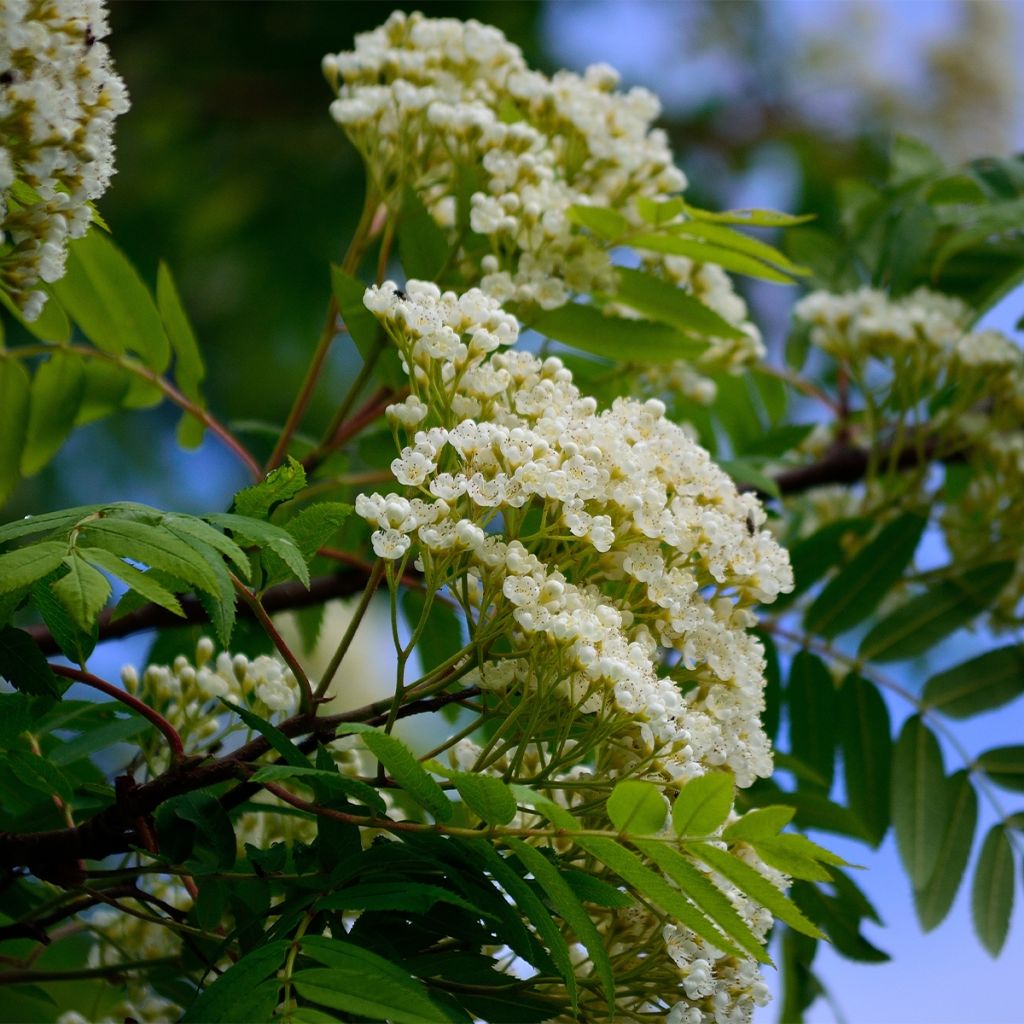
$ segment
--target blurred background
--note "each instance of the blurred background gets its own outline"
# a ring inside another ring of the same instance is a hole
[[[378,2],[178,2],[119,0],[111,5],[111,51],[132,96],[132,110],[118,123],[118,175],[100,207],[116,238],[152,283],[160,257],[172,266],[205,352],[209,405],[260,450],[270,447],[260,425],[282,422],[318,336],[329,297],[328,262],[338,259],[359,212],[363,181],[357,157],[326,112],[331,97],[318,69],[323,53],[348,48],[355,33],[384,21],[392,5]],[[881,172],[888,141],[895,130],[921,136],[950,161],[1024,149],[1020,53],[1024,53],[1024,4],[972,0],[709,2],[666,0],[483,0],[419,5],[426,13],[478,19],[498,26],[544,71],[605,61],[621,70],[625,85],[644,84],[663,97],[665,126],[688,179],[690,201],[708,207],[756,205],[816,214],[825,229],[835,217],[833,188],[843,177]],[[810,1010],[809,1022],[1022,1022],[1024,1014],[1007,969],[1024,954],[1024,916],[1019,907],[1001,961],[989,961],[970,932],[969,893],[961,891],[952,916],[931,936],[921,935],[891,840],[877,853],[827,837],[834,849],[868,868],[858,879],[887,922],[884,930],[868,925],[870,939],[893,956],[887,965],[852,964],[822,950],[816,965],[831,994]],[[80,503],[126,498],[196,513],[219,509],[247,479],[231,457],[209,437],[196,452],[182,452],[174,442],[175,412],[168,408],[128,414],[81,429],[54,464],[18,489],[2,518]],[[792,290],[770,285],[747,290],[774,356],[780,352]],[[355,364],[351,353],[338,344],[309,418],[311,433],[325,426]],[[1010,740],[1013,729],[996,714],[977,718],[960,735],[971,748]],[[122,662],[144,658],[148,640],[103,649],[111,677]],[[1020,312],[1019,295],[996,318],[1007,329]],[[897,724],[907,709],[892,708]]]

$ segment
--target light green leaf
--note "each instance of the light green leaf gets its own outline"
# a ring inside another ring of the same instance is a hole
[[[566,218],[572,223],[587,228],[591,233],[604,240],[613,241],[622,237],[627,231],[629,226],[624,216],[616,210],[610,208],[585,205],[572,205],[566,211]]]
[[[713,771],[690,780],[682,789],[673,806],[672,813],[673,828],[677,836],[700,836],[713,834],[725,821],[732,807],[735,787],[734,777],[728,772]]]
[[[355,723],[346,723],[344,730],[360,733],[364,744],[377,758],[393,778],[412,799],[429,812],[439,821],[449,821],[453,812],[452,804],[442,789],[418,761],[406,745],[395,737],[367,726],[359,726]]]
[[[831,786],[835,760],[838,700],[832,677],[824,663],[818,656],[806,650],[800,650],[793,658],[785,697],[790,719],[790,748],[794,757],[807,766],[820,778],[822,787],[827,791]]]
[[[329,541],[351,514],[353,510],[352,506],[341,502],[320,502],[307,507],[283,524],[284,528],[293,538],[303,558],[309,564],[319,549]]]
[[[633,248],[684,256],[702,264],[716,264],[729,271],[782,284],[794,284],[791,276],[760,260],[737,250],[673,234],[652,234],[632,236],[628,241]]]
[[[39,533],[58,531],[71,526],[105,506],[99,505],[88,505],[36,515],[27,515],[22,519],[16,520],[0,527],[0,543]]]
[[[668,812],[665,800],[659,787],[649,782],[637,780],[625,780],[617,783],[608,799],[606,807],[609,819],[620,832],[647,835],[657,833],[662,829]]]
[[[403,268],[408,278],[432,282],[441,272],[447,263],[449,255],[448,241],[445,233],[424,205],[419,195],[411,188],[405,188],[398,228],[398,246]]]
[[[452,775],[456,788],[466,805],[484,821],[492,825],[507,825],[515,816],[517,812],[516,802],[509,787],[500,779],[490,776],[473,774],[468,772],[457,772]]]
[[[771,960],[763,944],[759,941],[722,891],[716,886],[681,853],[664,843],[650,840],[636,840],[634,845],[659,867],[664,874],[676,883],[684,894],[727,935],[759,962],[770,964]]]
[[[998,824],[991,828],[985,838],[976,868],[972,894],[972,914],[976,932],[986,950],[994,957],[1000,954],[1007,935],[1014,902],[1013,851],[1005,828]]]
[[[309,583],[309,572],[304,558],[295,541],[287,531],[270,523],[240,515],[228,513],[219,513],[204,517],[206,521],[223,529],[232,531],[245,541],[259,547],[267,547],[284,562],[298,580],[308,587]]]
[[[1013,574],[1014,562],[998,562],[972,569],[956,577],[944,580],[924,593],[912,599],[877,624],[863,639],[858,652],[860,657],[879,662],[902,660],[920,655],[976,617],[1000,592]]]
[[[797,931],[814,938],[825,938],[824,934],[811,922],[807,919],[789,899],[753,868],[734,856],[713,846],[699,843],[686,845],[686,850],[703,861],[716,872],[738,887],[743,893],[770,911],[776,917]]]
[[[309,761],[296,745],[275,726],[244,706],[230,703],[220,698],[222,704],[241,718],[249,728],[260,733],[289,766],[296,768],[309,769]]]
[[[810,607],[805,617],[805,626],[809,631],[828,637],[833,637],[855,626],[871,613],[900,578],[913,556],[927,521],[914,513],[905,513],[883,527],[875,538],[861,549],[831,580]]]
[[[685,203],[684,208],[687,215],[696,220],[718,223],[743,225],[744,224],[755,227],[786,227],[804,223],[816,218],[814,214],[794,215],[776,211],[755,208],[720,211],[711,211],[703,210]]]
[[[706,344],[690,337],[667,325],[638,320],[628,320],[605,315],[595,306],[572,303],[542,314],[529,325],[545,336],[599,356],[617,361],[641,364],[660,364],[696,357],[705,350]]]
[[[172,574],[211,593],[217,593],[218,585],[217,577],[204,558],[196,549],[162,527],[137,520],[107,516],[90,520],[81,527],[78,541],[82,546],[100,547],[122,557],[131,559]]]
[[[948,811],[934,869],[926,885],[914,890],[914,900],[918,918],[923,929],[929,931],[936,927],[948,914],[967,868],[978,816],[977,795],[968,771],[962,770],[946,780],[947,791],[946,804]]]
[[[134,395],[133,382],[137,379],[124,368],[120,366],[93,359],[84,362],[84,386],[82,400],[75,423],[76,427],[85,425],[105,417],[122,408],[131,408]]]
[[[45,658],[30,635],[19,629],[6,625],[0,628],[0,676],[18,691],[31,695],[58,697],[60,693],[59,685]]]
[[[55,455],[73,428],[84,392],[85,377],[83,364],[80,358],[56,349],[49,359],[37,367],[32,382],[27,432],[21,456],[21,474],[27,477],[39,472]]]
[[[933,676],[926,682],[923,693],[924,703],[950,717],[963,718],[1002,706],[1024,693],[1024,645],[1015,645],[992,650]]]
[[[610,961],[602,938],[589,914],[579,901],[570,886],[557,869],[542,853],[518,839],[510,838],[504,840],[525,867],[529,870],[548,896],[553,906],[575,933],[577,938],[587,950],[610,1008],[614,1005],[616,988]]]
[[[800,834],[787,833],[768,838],[757,840],[751,843],[760,858],[767,864],[793,877],[811,881],[831,881],[831,873],[821,865],[822,860],[827,863],[840,859]]]
[[[68,550],[67,544],[55,541],[47,541],[26,546],[0,555],[0,593],[6,593],[29,585],[53,571],[61,564]]]
[[[30,333],[39,340],[48,343],[67,344],[71,337],[71,325],[59,302],[50,294],[43,307],[41,314],[33,321],[27,321],[5,291],[0,290],[0,304]],[[2,333],[2,321],[0,321],[0,333]],[[51,292],[45,286],[44,291]]]
[[[648,224],[658,227],[670,222],[676,218],[684,211],[685,205],[681,197],[676,196],[666,199],[654,199],[644,196],[636,196],[636,209],[642,219]]]
[[[67,274],[51,287],[61,304],[91,341],[101,350],[115,354],[131,351],[140,355],[148,367],[162,374],[170,361],[170,345],[156,304],[135,268],[114,243],[99,230],[93,228],[83,237],[69,242]]]
[[[251,777],[251,781],[259,783],[293,780],[311,786],[316,783],[328,790],[334,790],[365,805],[381,816],[386,816],[387,806],[377,790],[358,779],[354,779],[340,773],[310,767],[306,764],[264,765]]]
[[[260,482],[239,491],[234,495],[233,508],[235,514],[261,520],[268,518],[272,510],[279,504],[292,498],[306,486],[306,475],[303,466],[292,457],[288,457],[287,462],[273,470]]]
[[[66,609],[75,623],[84,631],[90,630],[107,601],[111,590],[109,582],[105,576],[90,564],[77,551],[63,558],[64,564],[68,566],[69,572],[52,583],[51,588]]]
[[[671,230],[678,235],[690,236],[744,254],[773,266],[792,275],[799,275],[807,273],[807,268],[798,265],[776,248],[758,239],[723,225],[699,220],[690,220],[673,224]]]
[[[731,824],[723,831],[722,836],[725,841],[731,843],[742,840],[749,843],[758,840],[772,838],[790,823],[795,813],[795,808],[778,805],[771,805],[751,810]]]
[[[977,764],[993,782],[1005,789],[1024,793],[1024,745],[1014,745],[993,749],[982,753],[977,760]]]
[[[906,721],[896,744],[893,759],[892,816],[898,848],[906,871],[915,888],[922,888],[928,883],[936,864],[948,815],[948,793],[940,749],[934,735],[916,714]]]
[[[884,700],[874,684],[852,673],[843,682],[839,695],[838,719],[843,756],[844,776],[849,805],[862,821],[874,845],[880,843],[890,824],[890,804],[892,745],[889,714]]]
[[[242,549],[232,540],[203,520],[197,517],[175,513],[168,513],[161,516],[160,523],[164,528],[186,543],[191,543],[197,540],[212,548],[231,561],[246,580],[251,572],[250,562]]]
[[[6,358],[0,353],[0,450],[0,506],[6,501],[20,478],[20,467],[27,431],[31,385],[28,373],[20,363],[11,358]],[[0,588],[4,577],[0,574]]]
[[[184,616],[180,604],[175,596],[153,577],[152,573],[143,572],[109,552],[98,548],[86,548],[78,547],[77,551],[80,556],[90,563],[119,577],[135,591],[147,600],[157,604],[180,616]]]
[[[162,260],[158,266],[157,285],[157,305],[174,357],[174,376],[179,390],[193,402],[201,407],[205,405],[201,394],[200,385],[205,376],[205,368],[193,329],[168,266]],[[201,442],[206,425],[199,419],[186,411],[179,422],[177,437],[181,445],[189,449],[197,447]]]

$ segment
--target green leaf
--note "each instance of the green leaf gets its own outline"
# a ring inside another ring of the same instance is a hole
[[[625,780],[617,783],[607,801],[606,809],[609,819],[620,832],[647,835],[659,832],[663,826],[668,813],[665,800],[659,787],[649,782],[637,780]]]
[[[225,707],[239,716],[249,728],[260,733],[287,764],[295,768],[310,769],[309,761],[296,745],[275,726],[244,706],[231,703],[220,698]]]
[[[396,738],[367,726],[356,727],[356,723],[347,723],[344,728],[348,731],[360,733],[364,744],[408,795],[441,822],[450,820],[453,811],[452,804],[441,788],[417,760],[405,744]]]
[[[6,749],[16,742],[21,733],[25,731],[32,722],[31,700],[27,693],[0,693],[0,749]],[[3,639],[2,632],[0,632],[0,658],[3,657],[2,649]],[[6,677],[0,668],[0,676]]]
[[[69,571],[51,584],[51,588],[78,627],[86,632],[91,630],[111,591],[110,584],[106,577],[94,567],[76,550],[63,560]]]
[[[778,458],[790,451],[806,439],[815,428],[815,424],[785,424],[764,432],[759,436],[751,438],[739,454],[747,456],[758,456],[766,458]],[[759,375],[758,380],[767,382],[774,378]]]
[[[41,314],[33,321],[26,320],[18,308],[4,291],[0,290],[0,304],[31,334],[40,341],[59,344],[67,344],[71,337],[71,326],[66,314],[51,293],[44,305]],[[0,322],[0,334],[2,334],[2,322]],[[42,288],[49,293],[49,288]]]
[[[45,757],[32,754],[19,750],[12,750],[0,756],[4,774],[12,776],[21,784],[46,795],[54,794],[67,804],[74,796],[72,785],[65,775]]]
[[[235,514],[261,520],[268,518],[272,510],[279,504],[292,498],[306,486],[306,475],[303,466],[292,457],[288,457],[287,462],[273,470],[261,482],[238,491],[234,496],[233,509]]]
[[[942,174],[944,170],[942,161],[931,147],[919,139],[903,134],[894,136],[891,143],[889,177],[890,184],[901,184],[914,179]]]
[[[1024,693],[1024,645],[1014,645],[993,650],[930,677],[924,686],[923,699],[926,705],[952,718],[963,718],[1002,706]]]
[[[566,219],[572,223],[586,228],[597,237],[604,240],[616,240],[622,237],[627,231],[629,227],[627,220],[622,214],[612,208],[584,205],[572,205],[566,211]]]
[[[180,297],[178,290],[167,264],[161,261],[158,267],[156,296],[158,310],[174,356],[174,376],[179,390],[196,405],[204,406],[200,386],[206,372],[192,326]],[[187,412],[182,415],[177,432],[179,443],[186,448],[196,448],[201,442],[206,425],[198,418]]]
[[[66,765],[70,765],[99,751],[107,751],[114,745],[134,738],[154,727],[149,720],[140,716],[119,718],[83,732],[72,740],[63,741],[49,752],[48,758],[51,763],[59,768]]]
[[[0,628],[0,675],[17,690],[23,693],[39,696],[60,697],[61,689],[45,658],[30,635],[22,630],[6,625]]]
[[[0,555],[0,593],[6,593],[28,585],[45,576],[61,565],[68,550],[67,544],[55,541],[49,541],[32,544]]]
[[[758,239],[735,230],[731,227],[699,220],[690,220],[672,225],[671,230],[678,235],[690,236],[746,255],[775,267],[792,275],[799,275],[807,273],[807,268],[798,265],[776,248]]]
[[[300,971],[293,975],[293,986],[301,996],[323,1006],[355,1015],[357,1019],[385,1020],[398,1024],[421,1024],[448,1020],[447,1016],[427,997],[425,990],[410,979],[401,984],[393,975],[354,957],[347,967],[313,968]]]
[[[824,663],[818,656],[806,650],[800,650],[793,658],[785,697],[790,719],[790,746],[793,755],[813,771],[826,791],[831,787],[835,761],[838,699],[832,677]]]
[[[202,555],[195,548],[160,526],[135,520],[109,517],[91,519],[82,525],[77,542],[83,546],[103,548],[121,557],[130,559],[169,573],[208,592],[216,594],[218,590],[217,576]]]
[[[625,268],[617,268],[618,286],[615,296],[617,301],[627,305],[651,320],[671,326],[685,333],[694,333],[711,338],[743,338],[744,333],[712,310],[698,299],[672,283],[644,272]]]
[[[890,956],[871,944],[860,933],[861,917],[856,910],[841,899],[828,895],[818,886],[798,881],[793,887],[791,894],[794,901],[810,920],[824,929],[838,952],[844,957],[860,962],[876,963],[888,961]]]
[[[292,943],[287,940],[277,940],[254,949],[230,967],[203,990],[182,1017],[182,1024],[206,1024],[240,1019],[233,1016],[233,1012],[252,990],[277,972],[283,963]],[[263,1019],[250,1016],[250,1020]]]
[[[148,367],[159,373],[167,369],[170,357],[170,345],[156,304],[135,268],[119,249],[100,230],[92,229],[83,237],[70,242],[68,250],[67,274],[51,287],[61,304],[91,341],[101,350],[115,354],[131,351],[140,355]]]
[[[925,518],[912,513],[905,513],[884,526],[873,540],[863,547],[831,580],[810,607],[805,617],[805,627],[810,631],[826,637],[833,637],[855,626],[872,612],[901,577],[905,568],[909,565],[927,522]]]
[[[734,856],[713,846],[699,843],[686,845],[687,851],[702,860],[710,867],[735,885],[746,895],[769,910],[776,917],[797,931],[814,938],[824,938],[823,933],[810,921],[801,912],[789,899],[753,868]]]
[[[346,888],[318,900],[317,905],[321,910],[334,909],[372,911],[405,911],[422,915],[428,914],[436,904],[441,903],[462,908],[477,916],[488,916],[471,902],[440,886],[413,882],[404,878],[394,881],[367,883]]]
[[[600,906],[618,909],[632,906],[634,901],[627,893],[583,871],[572,869],[563,869],[561,873],[580,901],[594,903]]]
[[[734,249],[672,234],[652,234],[632,236],[628,241],[632,248],[684,256],[702,264],[716,264],[729,271],[782,284],[794,284],[791,276],[756,258]]]
[[[27,431],[31,385],[28,373],[20,363],[11,358],[4,358],[0,351],[0,436],[3,440],[0,446],[0,506],[6,501],[20,478],[20,467]],[[0,572],[0,588],[5,577]]]
[[[997,748],[982,753],[977,759],[977,765],[996,784],[1010,791],[1024,792],[1024,744]]]
[[[249,578],[251,571],[250,562],[242,549],[232,540],[203,520],[197,517],[178,513],[165,513],[160,519],[161,526],[187,544],[193,543],[197,540],[218,552],[232,562],[244,578]]]
[[[795,813],[795,808],[778,805],[769,805],[751,810],[731,824],[723,831],[722,838],[727,842],[732,843],[740,840],[750,843],[757,840],[772,838],[790,823]]]
[[[756,227],[786,227],[801,224],[814,219],[816,215],[812,214],[796,215],[771,210],[752,208],[710,212],[684,203],[686,214],[695,220],[717,223],[745,225]]]
[[[504,840],[521,862],[533,875],[545,892],[554,907],[574,932],[577,938],[587,950],[610,1009],[614,1006],[616,987],[611,965],[602,937],[589,914],[579,901],[570,886],[555,866],[540,852],[520,840],[509,837]]]
[[[376,789],[358,779],[354,779],[340,773],[310,767],[306,764],[264,765],[251,777],[251,781],[259,783],[283,781],[294,779],[301,783],[312,786],[314,782],[328,791],[334,791],[365,805],[381,816],[386,816],[388,807]]]
[[[308,564],[316,554],[337,532],[353,511],[352,505],[336,502],[322,502],[306,507],[284,524],[284,529],[291,535],[303,558]]]
[[[47,360],[37,367],[32,382],[27,430],[20,465],[21,474],[27,477],[35,475],[53,458],[73,428],[84,393],[85,375],[81,359],[58,349]]]
[[[851,534],[861,536],[873,526],[872,519],[864,518],[844,518],[827,524],[809,536],[790,546],[790,559],[795,581],[795,589],[791,593],[779,595],[774,607],[784,607],[801,594],[805,592],[839,562],[843,554],[843,541]]]
[[[918,918],[923,929],[929,931],[936,927],[948,914],[967,868],[978,816],[977,795],[968,771],[962,770],[946,780],[947,793],[946,802],[948,810],[934,868],[926,885],[914,890],[914,900]]]
[[[407,188],[404,194],[398,228],[398,244],[402,265],[408,278],[429,281],[434,281],[448,262],[449,248],[446,234],[426,208],[419,196],[412,188]]]
[[[236,841],[233,828],[225,810],[215,796],[208,792],[196,791],[173,797],[157,809],[155,816],[161,839],[161,849],[172,859],[183,860],[189,853],[203,865],[218,869],[229,869],[234,865],[236,857]],[[194,829],[182,829],[181,821],[193,825]]]
[[[860,644],[858,656],[878,662],[901,660],[920,655],[977,616],[1006,585],[1014,571],[1014,562],[998,562],[978,567],[939,583],[920,596],[911,599],[872,628]]]
[[[204,517],[207,522],[226,530],[230,530],[247,542],[259,547],[267,547],[284,562],[298,580],[308,587],[309,583],[309,572],[304,558],[295,541],[287,531],[270,523],[240,515],[227,513],[219,513]]]
[[[501,780],[495,777],[464,772],[456,772],[451,776],[459,793],[466,805],[484,821],[491,825],[504,825],[512,821],[517,812],[516,800],[508,786]]]
[[[365,306],[363,300],[367,287],[363,282],[343,271],[339,266],[332,264],[330,269],[333,293],[347,329],[365,361],[377,346],[381,329],[375,317]]]
[[[725,460],[720,460],[720,466],[739,484],[748,484],[760,492],[778,500],[782,497],[778,483],[764,472],[751,460],[740,458]]]
[[[685,204],[681,197],[677,196],[667,199],[654,199],[643,196],[636,196],[636,209],[642,219],[648,224],[659,227],[677,218],[685,210]]]
[[[764,946],[753,933],[722,891],[717,887],[681,853],[664,843],[648,840],[637,840],[633,844],[659,867],[666,876],[675,882],[686,896],[727,935],[760,963],[772,963]]]
[[[948,814],[948,794],[940,749],[934,735],[918,714],[907,720],[896,743],[893,759],[892,815],[899,854],[914,888],[922,888],[928,883],[936,864]]]
[[[0,543],[39,533],[58,531],[71,526],[105,506],[99,505],[89,505],[36,515],[27,515],[23,518],[6,524],[0,528]]]
[[[75,427],[85,425],[107,416],[120,409],[131,407],[133,391],[133,382],[137,379],[123,367],[93,359],[84,362],[84,384],[82,400],[75,423]]]
[[[821,865],[825,863],[845,862],[800,834],[787,833],[771,837],[757,840],[751,843],[760,858],[767,864],[795,878],[813,881],[831,881],[831,873]]]
[[[628,320],[605,315],[595,306],[571,303],[544,313],[529,325],[549,338],[608,359],[640,364],[661,364],[694,357],[706,349],[705,343],[692,338],[667,325],[640,320]]]
[[[1014,899],[1013,854],[1007,831],[998,823],[990,829],[984,841],[975,872],[972,895],[972,914],[976,932],[986,950],[994,957],[999,955],[1007,936]]]
[[[174,595],[155,579],[152,572],[142,572],[109,552],[98,548],[77,548],[77,553],[88,562],[122,579],[129,587],[147,600],[157,604],[180,616],[185,617],[180,604]]]
[[[687,782],[676,799],[672,811],[673,828],[677,836],[699,836],[713,834],[725,821],[732,807],[735,787],[734,777],[728,772],[713,771]]]
[[[840,737],[843,755],[844,777],[849,806],[862,820],[874,846],[880,843],[890,824],[890,805],[892,746],[889,714],[884,700],[876,685],[852,673],[844,681],[839,693],[838,713]]]

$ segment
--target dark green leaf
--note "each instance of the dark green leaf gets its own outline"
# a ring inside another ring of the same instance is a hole
[[[396,881],[367,883],[343,889],[318,900],[316,905],[321,909],[332,909],[374,911],[406,911],[421,915],[428,914],[435,905],[440,903],[458,907],[478,916],[488,916],[471,902],[440,886],[413,882],[407,879],[401,879]]]
[[[894,750],[892,780],[892,816],[898,848],[906,871],[915,888],[923,888],[928,882],[935,868],[948,815],[948,793],[940,749],[934,735],[916,714],[905,723]]]
[[[161,850],[180,860],[188,855],[189,845],[193,846],[192,856],[205,866],[227,870],[234,865],[236,857],[236,841],[232,825],[219,801],[211,793],[198,791],[175,796],[160,806],[155,815],[161,839]],[[183,829],[182,822],[190,823],[194,829]]]
[[[790,744],[793,755],[813,771],[826,791],[831,787],[835,760],[838,699],[832,677],[824,663],[818,656],[806,650],[799,650],[793,659],[785,696],[790,720]]]
[[[594,903],[604,907],[615,908],[623,908],[633,905],[633,901],[629,895],[621,890],[583,871],[572,869],[563,869],[561,873],[580,901]]]
[[[855,626],[873,611],[899,579],[912,558],[927,521],[917,514],[905,513],[883,527],[875,538],[861,549],[826,586],[808,610],[805,620],[805,627],[812,632],[831,638]]]
[[[278,940],[253,950],[243,957],[210,984],[187,1010],[182,1018],[182,1024],[207,1024],[235,1019],[232,1014],[248,993],[277,972],[284,961],[291,944],[288,940]]]
[[[304,558],[295,541],[287,531],[270,523],[240,515],[220,513],[203,517],[210,523],[223,529],[231,531],[247,542],[259,547],[267,547],[283,561],[299,581],[305,586],[309,586],[309,572]]]
[[[1006,830],[998,823],[990,829],[984,841],[975,872],[972,895],[972,914],[976,932],[986,950],[994,957],[999,955],[1007,935],[1014,902],[1013,852]]]
[[[847,798],[851,808],[861,819],[874,845],[880,843],[890,824],[890,805],[892,745],[889,714],[884,700],[874,684],[854,674],[849,674],[840,688],[838,713]]]
[[[890,956],[871,944],[859,933],[860,917],[855,910],[842,900],[825,894],[818,886],[804,882],[796,882],[791,893],[793,899],[808,918],[824,929],[838,952],[848,959],[860,962],[876,963],[888,961]]]
[[[877,624],[864,638],[858,652],[861,657],[880,662],[902,660],[920,655],[975,618],[1000,592],[1013,574],[1014,562],[999,562],[979,567],[939,583],[920,596],[913,598]]]
[[[0,445],[0,506],[6,501],[20,477],[20,467],[27,431],[31,385],[29,375],[23,366],[12,358],[0,358],[0,438],[4,439]],[[0,582],[4,578],[0,572]]]
[[[614,1006],[616,988],[611,965],[602,937],[589,914],[576,897],[572,889],[555,866],[536,849],[517,839],[507,838],[506,842],[524,866],[531,872],[545,892],[557,911],[571,928],[588,953],[610,1008]]]
[[[774,607],[783,607],[806,591],[841,560],[843,553],[843,540],[851,536],[861,536],[872,528],[872,521],[866,517],[841,519],[827,524],[809,536],[793,544],[790,549],[790,559],[796,587],[792,593],[780,595]]]
[[[244,706],[227,702],[222,699],[221,702],[231,711],[240,717],[250,729],[260,733],[287,764],[295,768],[310,769],[309,761],[296,745],[275,726]]]
[[[516,800],[508,786],[500,779],[490,776],[474,774],[467,772],[455,772],[451,777],[461,797],[468,807],[484,821],[491,825],[504,825],[512,821],[517,812]]]
[[[7,680],[15,689],[23,693],[40,696],[58,697],[61,691],[57,680],[40,650],[30,635],[19,629],[6,625],[0,628],[0,676]]]
[[[193,329],[168,266],[162,260],[158,268],[156,296],[158,309],[174,356],[174,374],[179,390],[192,401],[203,406],[200,385],[205,376],[205,369]],[[188,448],[196,447],[202,439],[204,428],[202,421],[186,412],[178,426],[178,441]]]
[[[267,765],[259,768],[251,778],[252,782],[274,782],[293,779],[310,786],[316,783],[328,792],[335,792],[364,804],[381,816],[386,816],[387,806],[377,790],[358,779],[354,779],[339,773],[310,767],[306,764]],[[270,723],[263,723],[265,727]]]
[[[28,727],[31,721],[31,702],[28,693],[0,693],[0,749],[8,749]],[[0,630],[0,659],[3,659],[3,636]],[[0,667],[0,677],[7,678],[6,673]]]
[[[65,775],[45,757],[32,754],[19,750],[11,750],[0,756],[4,774],[11,776],[24,786],[46,795],[55,795],[66,803],[73,799],[73,787]]]
[[[977,760],[977,765],[995,783],[1005,789],[1024,793],[1024,745],[1014,745],[993,749],[982,753]]]
[[[946,715],[955,718],[963,718],[1002,706],[1024,693],[1024,645],[1015,645],[992,650],[933,676],[926,682],[923,693],[924,703]]]
[[[449,246],[445,233],[426,208],[414,189],[407,188],[404,195],[398,229],[398,244],[402,265],[408,278],[429,281],[433,281],[446,265],[449,254]]]
[[[695,357],[705,349],[705,343],[695,340],[667,325],[640,320],[628,320],[605,315],[595,306],[572,303],[543,314],[529,325],[545,336],[602,357],[618,361],[641,364],[653,363],[657,364]]]
[[[964,769],[946,780],[947,792],[946,803],[948,811],[934,869],[926,886],[915,889],[914,898],[918,918],[923,929],[929,931],[936,927],[948,914],[966,870],[977,823],[977,796],[968,772]]]
[[[676,799],[672,809],[673,828],[677,836],[700,836],[712,834],[724,823],[732,807],[735,787],[734,778],[729,772],[713,771],[687,782]]]
[[[30,404],[26,437],[21,455],[20,469],[23,476],[29,477],[40,471],[55,455],[73,428],[84,392],[85,376],[81,359],[58,349],[38,367],[32,380]]]
[[[62,742],[47,755],[50,762],[58,767],[72,764],[101,750],[106,751],[115,744],[129,740],[154,727],[145,717],[117,718],[110,722],[84,731],[74,739]]]

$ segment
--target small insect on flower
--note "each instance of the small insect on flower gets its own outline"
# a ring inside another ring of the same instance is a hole
[[[748,512],[746,518],[746,526],[748,533],[752,538],[755,534],[756,530],[753,514],[754,513]]]

